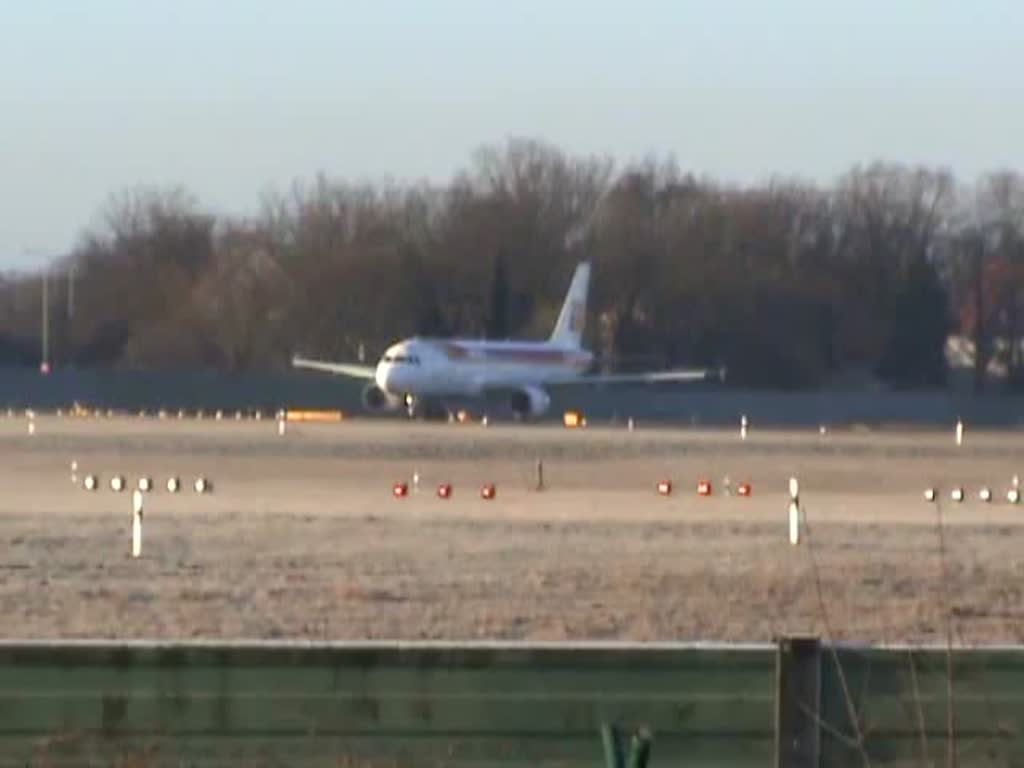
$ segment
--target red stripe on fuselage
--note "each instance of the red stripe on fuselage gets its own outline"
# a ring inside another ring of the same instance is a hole
[[[583,365],[587,363],[587,355],[578,352],[565,350],[507,346],[469,348],[456,344],[445,344],[444,349],[450,359],[472,359],[482,362],[514,362]]]

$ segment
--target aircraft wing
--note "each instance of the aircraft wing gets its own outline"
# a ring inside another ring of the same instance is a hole
[[[371,366],[358,365],[315,360],[295,356],[292,361],[293,367],[308,369],[363,379],[373,379],[375,375],[375,368]]]
[[[712,379],[725,380],[725,369],[690,369],[688,370],[676,370],[618,374],[603,374],[587,375],[560,381],[545,382],[545,387],[596,384],[638,383],[650,383],[700,381]]]

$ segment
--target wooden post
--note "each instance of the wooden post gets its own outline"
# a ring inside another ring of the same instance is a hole
[[[776,660],[776,768],[818,768],[820,759],[821,647],[818,638],[783,638],[778,641]]]

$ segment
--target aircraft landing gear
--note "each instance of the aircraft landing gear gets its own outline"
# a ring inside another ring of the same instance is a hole
[[[406,408],[407,414],[410,419],[437,420],[447,420],[449,417],[449,412],[441,403],[427,400],[410,395],[406,395],[404,401]]]

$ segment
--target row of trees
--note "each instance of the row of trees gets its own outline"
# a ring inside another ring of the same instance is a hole
[[[651,160],[617,169],[607,158],[574,156],[537,141],[518,140],[477,151],[468,168],[445,186],[353,184],[321,177],[264,200],[256,216],[246,219],[213,216],[181,190],[133,190],[111,201],[97,226],[51,271],[49,344],[58,365],[208,366],[229,369],[283,367],[295,352],[341,359],[374,358],[389,341],[411,334],[544,337],[552,326],[576,260],[589,257],[594,263],[587,336],[606,363],[622,368],[656,365],[725,365],[734,384],[777,387],[814,386],[853,369],[897,387],[937,386],[945,382],[947,336],[961,332],[976,342],[979,387],[991,362],[1004,366],[1013,382],[1021,378],[1020,336],[1024,331],[1024,179],[1012,172],[991,174],[967,189],[942,170],[879,164],[852,170],[828,188],[783,179],[741,189],[684,174],[672,162]],[[40,326],[39,276],[13,275],[0,282],[0,356],[37,363]]]

